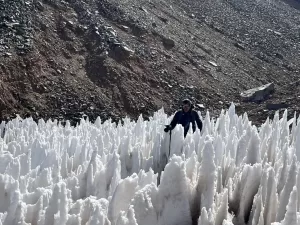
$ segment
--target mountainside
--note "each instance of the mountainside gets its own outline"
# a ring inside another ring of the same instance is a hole
[[[293,115],[294,110],[299,111],[300,89],[299,81],[300,55],[300,12],[297,8],[297,1],[237,0],[163,0],[71,0],[67,1],[53,0],[36,1],[32,0],[0,0],[0,88],[0,104],[1,120],[16,115],[48,118],[69,119],[76,122],[84,115],[88,115],[92,121],[99,115],[104,119],[111,117],[115,120],[125,116],[135,118],[142,113],[146,117],[151,116],[153,112],[162,107],[169,113],[173,113],[178,107],[180,101],[186,97],[192,98],[196,104],[203,104],[202,113],[208,109],[213,113],[217,114],[221,108],[226,108],[231,101],[236,102],[238,114],[246,111],[254,122],[259,123],[275,111],[266,109],[266,103],[287,103],[289,117]],[[248,89],[271,82],[275,83],[275,92],[269,99],[259,104],[241,102],[240,93]]]

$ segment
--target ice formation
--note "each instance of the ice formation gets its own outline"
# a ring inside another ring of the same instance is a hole
[[[171,118],[166,115],[162,108],[148,121],[143,121],[141,116],[136,123],[125,118],[123,124],[116,124],[109,121],[101,122],[99,117],[94,124],[83,118],[75,128],[67,122],[64,127],[56,121],[40,121],[36,124],[31,118],[25,119],[17,118],[7,123],[1,123],[0,129],[0,224],[6,225],[25,224],[44,225],[84,225],[214,225],[300,225],[300,179],[299,175],[300,141],[300,122],[295,115],[293,119],[287,120],[287,110],[281,118],[277,112],[273,120],[268,119],[259,129],[251,124],[246,114],[239,116],[235,113],[235,107],[232,103],[230,109],[222,112],[216,119],[210,117],[209,112],[203,117],[204,126],[202,132],[189,133],[184,140],[182,127],[178,126],[173,130],[171,144],[169,134],[163,132],[163,125],[169,123]],[[171,151],[169,156],[169,144]]]

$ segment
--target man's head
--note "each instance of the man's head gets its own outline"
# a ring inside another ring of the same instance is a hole
[[[187,112],[191,109],[192,105],[191,101],[188,99],[184,99],[182,102],[182,107],[184,112]]]

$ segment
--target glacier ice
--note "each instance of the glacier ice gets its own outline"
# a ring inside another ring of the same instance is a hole
[[[276,113],[273,119],[267,119],[261,127],[254,126],[245,114],[238,116],[235,112],[235,107],[233,103],[228,110],[222,110],[218,118],[212,118],[208,111],[203,118],[203,131],[190,132],[184,140],[182,127],[178,126],[173,130],[171,144],[169,134],[163,132],[163,124],[168,124],[171,118],[166,115],[162,109],[156,112],[149,121],[144,121],[141,117],[135,122],[125,117],[121,125],[108,121],[102,122],[99,117],[93,124],[87,119],[83,119],[75,126],[71,126],[68,120],[64,126],[56,120],[45,121],[41,119],[36,123],[32,118],[23,119],[18,117],[6,123],[0,123],[0,225],[30,224],[39,225],[83,225],[225,225],[300,225],[300,178],[299,174],[300,140],[300,119],[295,116],[288,121],[286,110],[281,117]]]

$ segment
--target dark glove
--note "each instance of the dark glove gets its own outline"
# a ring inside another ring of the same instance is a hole
[[[170,130],[171,130],[171,129],[170,125],[166,125],[164,131],[167,132]]]

